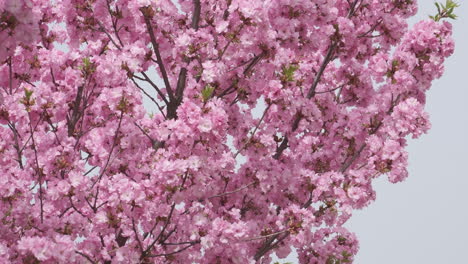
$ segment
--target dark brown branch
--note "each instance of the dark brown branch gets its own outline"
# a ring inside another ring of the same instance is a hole
[[[93,261],[89,256],[81,252],[77,251],[74,252],[76,253],[87,259],[87,260],[93,264],[97,264],[97,262]]]
[[[307,99],[310,99],[315,96],[315,91],[317,86],[320,81],[321,77],[323,74],[326,68],[333,57],[333,54],[337,46],[337,44],[336,43],[332,43],[328,49],[327,53],[317,74],[316,75],[307,95]]]
[[[9,74],[9,87],[10,95],[12,95],[13,91],[13,81],[12,64],[12,60],[11,55],[8,60]]]
[[[255,237],[248,238],[240,240],[243,242],[253,241],[258,240],[270,238],[273,236],[275,236],[286,233],[287,232],[289,231],[287,230],[282,230],[284,231],[280,231],[266,235]]]
[[[42,188],[43,178],[43,173],[39,165],[38,159],[38,155],[35,141],[33,127],[31,123],[31,118],[29,114],[28,113],[29,121],[29,127],[31,135],[32,144],[32,148],[34,153],[34,161],[36,166],[36,170],[35,170],[39,177],[38,178],[39,190],[40,210],[40,214],[41,222],[42,224],[44,219],[43,216],[44,212],[43,203],[43,192]]]
[[[160,112],[164,117],[166,119],[167,119],[165,114],[164,113],[163,109],[154,98],[145,91],[133,78],[130,78],[138,89],[144,93],[157,107]]]
[[[107,159],[104,167],[103,167],[101,172],[96,181],[92,184],[91,188],[93,188],[96,183],[101,179],[107,169],[108,166],[110,162],[110,160],[116,145],[118,134],[120,130],[123,118],[124,111],[121,111],[121,116],[120,114],[118,125],[114,135],[112,146]]]
[[[96,189],[96,193],[93,206],[92,208],[95,213],[97,212],[97,202],[99,195],[99,184]]]
[[[143,247],[140,239],[139,238],[138,233],[136,227],[134,218],[132,216],[132,228],[134,232],[135,236],[136,239],[138,244],[141,251],[143,251]]]
[[[342,165],[340,169],[340,172],[344,173],[359,157],[360,155],[367,145],[366,143],[363,143],[359,149],[354,154],[350,159],[346,159],[344,163]],[[392,97],[389,110],[385,114],[390,115],[398,102],[401,96],[402,95],[398,95],[394,100],[393,98],[393,94]],[[369,135],[374,135],[372,134],[378,133],[377,132],[383,124],[383,122],[379,121],[378,125],[373,128],[369,133]]]
[[[176,91],[176,95],[178,105],[179,104],[183,96],[183,92],[185,88],[186,84],[187,70],[184,66],[180,71],[179,76]]]
[[[268,105],[265,109],[260,119],[252,132],[251,136],[250,137],[240,149],[235,153],[234,158],[235,159],[241,151],[245,149],[250,142],[251,144],[251,142],[257,131],[259,127],[263,121],[267,113],[271,106],[271,104],[268,104]]]
[[[170,99],[171,103],[167,109],[167,115],[169,119],[173,119],[177,117],[176,111],[178,107],[182,101],[183,95],[186,85],[187,71],[187,67],[181,67],[178,78],[175,96],[175,98]],[[193,9],[192,22],[191,27],[196,31],[198,31],[201,12],[201,5],[200,0],[193,0],[194,10]],[[188,63],[191,61],[185,61]]]
[[[358,38],[368,37],[367,36],[368,34],[373,32],[377,27],[378,26],[383,22],[383,20],[381,17],[368,31],[359,35],[358,34]]]
[[[310,99],[316,95],[316,89],[325,70],[330,61],[333,59],[333,54],[337,44],[336,43],[332,43],[329,48],[325,57],[316,75],[309,91],[307,95],[307,99]],[[284,151],[288,146],[288,144],[289,140],[287,135],[286,135],[277,150],[273,158],[278,160]],[[303,116],[299,115],[298,115],[294,121],[293,124],[292,128],[292,132],[294,132],[298,127],[298,125]]]
[[[340,172],[344,173],[355,161],[360,155],[366,146],[367,144],[364,143],[354,155],[350,159],[343,163],[340,169]]]
[[[218,58],[218,60],[221,60],[223,56],[227,50],[234,40],[235,38],[233,37],[231,38],[230,38],[228,42],[222,50]],[[243,28],[245,24],[241,24],[238,29],[234,32],[234,36],[237,36]]]
[[[162,243],[163,245],[168,246],[168,245],[171,246],[181,245],[188,244],[195,244],[200,243],[200,240],[195,240],[195,241],[179,242],[174,243],[168,242],[170,243]]]
[[[315,77],[310,89],[307,95],[307,98],[310,99],[314,97],[316,88],[325,70],[329,63],[333,60],[333,56],[336,48],[337,48],[338,43],[334,42],[329,46],[329,47],[319,70]],[[356,8],[357,5],[360,0],[356,0],[350,5],[350,9],[348,13],[348,18],[352,17],[357,9]]]
[[[194,8],[192,19],[192,25],[191,23],[192,28],[196,30],[197,31],[199,27],[199,23],[201,11],[201,5],[200,0],[193,0]]]
[[[289,231],[288,231],[284,233],[284,234],[281,238],[277,238],[281,235],[279,234],[277,234],[272,237],[266,241],[266,242],[257,252],[254,257],[255,260],[257,261],[265,254],[270,250],[274,248],[277,245],[288,237],[290,233]]]
[[[239,188],[232,191],[230,191],[215,195],[207,198],[207,199],[218,198],[216,197],[221,197],[235,193],[243,190],[257,183],[257,181],[256,181],[249,183],[249,184]]]
[[[278,147],[274,156],[272,157],[277,160],[278,160],[280,156],[281,156],[283,152],[288,146],[289,140],[287,136],[285,136],[279,147]]]
[[[232,0],[227,0],[227,5],[225,10],[223,14],[223,20],[227,20],[230,14],[229,12],[229,8],[232,3]]]
[[[164,142],[159,141],[154,139],[140,126],[135,122],[134,121],[135,126],[137,126],[140,130],[150,141],[154,150],[155,148],[155,152],[156,151],[160,148],[164,146]]]
[[[86,176],[90,173],[96,168],[99,166],[93,166],[92,168],[87,171],[84,175],[85,176]]]
[[[83,95],[84,85],[78,86],[78,90],[75,99],[73,103],[73,109],[71,115],[72,116],[67,115],[68,131],[68,136],[73,136],[75,129],[76,124],[81,116],[80,110],[81,102]]]
[[[61,218],[65,215],[65,213],[69,211],[71,209],[72,209],[71,205],[70,207],[68,207],[61,213],[60,213],[58,217]]]
[[[142,9],[141,11],[143,14],[148,33],[150,35],[150,39],[153,47],[154,53],[156,54],[157,62],[160,71],[168,93],[170,101],[173,101],[174,97],[174,96],[165,67],[159,50],[159,45],[156,40],[156,39],[151,23],[151,19],[149,15],[145,13]]]
[[[21,154],[26,147],[27,147],[27,145],[31,139],[32,137],[32,133],[20,149],[19,151]],[[37,128],[41,121],[42,121],[43,115],[41,115],[39,119],[36,124],[35,126],[34,124],[33,131],[36,131]],[[9,124],[13,125],[12,123]]]
[[[123,49],[116,43],[112,37],[107,31],[101,21],[97,20],[97,21],[99,25],[99,30],[104,33],[105,33],[108,38],[114,45],[118,50],[119,50]]]
[[[164,236],[164,232],[165,232],[169,224],[172,217],[175,206],[175,204],[174,203],[171,207],[169,214],[162,229],[158,235],[153,241],[147,248],[147,249],[142,252],[140,259],[144,259],[149,256],[149,254],[154,246],[159,240],[161,238]]]
[[[17,154],[17,161],[21,169],[24,169],[22,162],[22,151],[19,146],[19,133],[16,128],[14,124],[9,121],[8,122],[8,127],[12,130],[14,139],[14,143],[13,146],[16,150]]]
[[[335,91],[344,87],[344,83],[343,85],[341,85],[332,89],[327,90],[325,91],[315,92],[315,94],[322,94],[331,92]]]
[[[166,104],[166,105],[169,104],[165,96],[159,88],[149,77],[145,72],[141,72],[144,77],[144,80],[148,82],[155,90],[162,99]]]
[[[77,208],[76,207],[73,202],[71,196],[68,196],[69,198],[70,203],[72,208],[79,214],[83,217],[87,219],[89,223],[90,222],[91,223],[92,221]]]
[[[118,18],[116,15],[114,20],[112,12],[113,13],[111,9],[110,2],[109,0],[106,0],[107,7],[109,14],[111,17],[112,24],[114,31],[114,33],[117,38],[119,42],[122,47],[124,46],[122,41],[119,35],[120,28],[118,31],[117,26]],[[119,12],[119,10],[117,4],[116,5],[116,14],[120,13]]]
[[[258,55],[254,56],[253,59],[249,60],[250,62],[244,70],[243,73],[244,77],[250,73],[253,69],[260,61],[265,55],[265,52],[263,52]],[[234,80],[233,81],[230,86],[221,92],[218,96],[220,98],[221,98],[235,91],[235,86],[238,81],[239,83],[240,77],[239,77]]]
[[[186,246],[181,249],[168,253],[163,254],[151,255],[146,256],[148,257],[161,257],[170,256],[181,252],[195,245],[196,244],[190,244]]]

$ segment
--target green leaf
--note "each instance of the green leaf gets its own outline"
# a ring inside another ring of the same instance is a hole
[[[30,99],[33,93],[33,91],[28,89],[23,90],[25,91],[25,97],[28,101]]]
[[[441,12],[441,9],[439,3],[436,2],[435,4],[439,13]],[[432,17],[432,16],[431,15],[431,17]]]
[[[432,19],[437,22],[444,18],[456,19],[458,17],[454,14],[453,13],[455,8],[461,6],[456,2],[452,0],[446,0],[446,1],[445,5],[436,2],[435,4],[437,9],[437,14],[434,16],[428,16]]]
[[[203,101],[203,102],[207,102],[211,97],[214,91],[215,87],[212,86],[208,84],[208,86],[207,84],[201,92]]]
[[[295,81],[294,80],[294,74],[297,69],[299,69],[299,66],[294,64],[293,64],[283,67],[282,72],[282,76],[284,81],[289,82]]]
[[[94,73],[96,69],[95,65],[91,60],[89,57],[84,57],[82,60],[82,65],[78,67],[81,69],[81,70],[84,76],[88,76]]]

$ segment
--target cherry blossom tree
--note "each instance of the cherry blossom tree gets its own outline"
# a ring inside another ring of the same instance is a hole
[[[425,94],[434,79],[442,75],[444,61],[454,50],[450,23],[444,18],[454,18],[455,2],[438,5],[438,14],[409,28],[406,20],[417,12],[415,0],[118,0],[0,0],[0,263],[270,263],[272,253],[283,259],[295,248],[301,263],[335,264],[351,263],[358,249],[358,239],[343,226],[354,210],[363,208],[375,199],[372,180],[385,174],[393,184],[407,178],[407,137],[417,138],[430,128],[428,116],[424,110]],[[143,105],[144,100],[153,105],[149,108]]]

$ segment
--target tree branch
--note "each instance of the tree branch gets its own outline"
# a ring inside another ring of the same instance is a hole
[[[153,241],[147,248],[147,249],[143,251],[140,257],[140,259],[144,259],[144,258],[148,257],[151,250],[158,241],[163,235],[169,224],[172,217],[175,206],[175,204],[174,203],[171,207],[169,214],[161,231],[158,235]]]
[[[187,67],[181,67],[177,83],[175,98],[171,100],[171,104],[169,105],[167,110],[169,119],[177,118],[176,111],[182,100],[186,84],[187,72]],[[193,9],[192,22],[191,26],[196,32],[199,27],[199,23],[201,12],[201,5],[200,0],[193,0],[194,10]],[[191,61],[185,61],[188,63]]]
[[[168,93],[170,101],[173,101],[174,97],[174,96],[165,67],[159,50],[159,44],[157,43],[155,35],[153,29],[151,25],[151,19],[148,13],[149,12],[144,12],[142,8],[141,10],[144,18],[148,33],[149,33],[151,42],[155,53],[157,58],[157,63],[158,65]]]
[[[43,215],[44,213],[43,202],[43,192],[42,188],[43,178],[43,173],[39,165],[38,159],[38,155],[35,141],[34,136],[33,126],[32,126],[30,113],[28,113],[29,123],[29,127],[31,135],[32,144],[32,148],[34,153],[35,160],[36,170],[35,170],[39,177],[38,178],[39,190],[40,210],[40,216],[41,222],[42,224],[44,219]]]
[[[250,183],[249,184],[239,188],[232,191],[226,192],[209,197],[206,199],[218,198],[216,197],[221,197],[235,193],[243,190],[257,183],[259,181],[255,181]]]
[[[103,167],[101,172],[96,181],[92,184],[91,189],[92,189],[97,182],[100,181],[100,180],[104,174],[110,162],[111,157],[114,149],[115,149],[116,142],[117,140],[118,134],[120,130],[123,118],[124,111],[121,111],[117,128],[114,135],[113,142],[111,149],[109,152],[109,154],[104,167]]]
[[[16,149],[17,153],[17,161],[21,169],[24,169],[22,162],[22,149],[20,149],[19,144],[19,133],[16,128],[14,124],[9,121],[8,122],[8,126],[13,133],[14,141],[13,147]]]
[[[316,75],[307,95],[307,99],[310,99],[315,96],[315,91],[317,86],[320,81],[321,77],[323,74],[327,66],[331,60],[333,56],[334,50],[335,50],[337,45],[336,43],[332,43],[328,49],[327,53],[317,74]]]
[[[81,252],[77,251],[74,252],[76,253],[87,259],[87,260],[93,264],[97,264],[97,262],[93,261],[89,256]]]
[[[145,91],[134,79],[135,78],[130,78],[138,89],[144,93],[157,107],[158,109],[165,119],[167,119],[165,114],[164,113],[163,109],[154,98]]]
[[[148,257],[152,257],[150,258],[157,257],[164,257],[176,254],[181,252],[195,245],[196,244],[190,244],[186,246],[181,249],[168,253],[164,254],[150,255],[146,256]]]
[[[134,218],[132,216],[132,228],[134,232],[136,240],[137,240],[140,250],[143,252],[143,248],[140,238],[139,240],[138,232],[137,232]]]
[[[145,72],[141,72],[144,77],[145,80],[155,89],[158,94],[166,104],[167,106],[169,103],[165,96],[159,88],[149,77]]]
[[[235,153],[234,158],[235,159],[241,151],[245,149],[248,144],[252,141],[252,139],[254,136],[259,127],[271,106],[271,104],[268,104],[268,105],[265,109],[261,117],[253,131],[250,137],[242,147]]]
[[[13,82],[12,65],[12,60],[11,55],[8,59],[9,75],[9,90],[11,96],[13,92]]]
[[[194,30],[197,31],[199,27],[199,23],[201,11],[201,5],[200,0],[193,0],[194,8],[192,19],[192,23],[191,25]]]

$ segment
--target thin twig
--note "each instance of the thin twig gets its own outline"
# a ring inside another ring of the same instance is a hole
[[[268,104],[268,105],[265,109],[261,117],[253,131],[250,137],[240,149],[235,153],[234,158],[235,159],[241,151],[245,149],[247,146],[252,140],[259,127],[271,106],[271,104]]]
[[[156,105],[158,109],[164,117],[166,120],[166,115],[164,114],[163,109],[154,98],[150,95],[140,86],[138,84],[133,78],[130,78],[134,83],[137,88],[141,91]]]
[[[146,256],[148,257],[152,257],[150,258],[157,257],[164,257],[176,254],[181,252],[195,245],[196,244],[190,244],[186,246],[181,249],[168,253],[164,254],[150,255]]]
[[[174,203],[171,207],[171,209],[168,216],[162,229],[158,235],[148,247],[142,253],[140,259],[142,259],[146,258],[151,250],[158,241],[163,235],[169,224],[172,217],[175,206],[175,204]]]
[[[13,91],[13,82],[12,65],[12,60],[11,55],[8,60],[9,74],[9,85],[10,95],[12,95]]]
[[[97,264],[97,262],[93,261],[89,256],[81,252],[77,251],[74,252],[80,255],[85,258],[93,264]]]
[[[116,43],[112,37],[107,31],[101,21],[97,20],[97,22],[99,25],[99,30],[104,33],[106,34],[109,39],[114,45],[118,50],[121,50],[121,47]]]
[[[35,141],[33,128],[31,122],[31,117],[29,113],[28,112],[29,122],[29,127],[31,135],[32,145],[33,150],[35,159],[36,171],[39,177],[38,178],[39,190],[40,210],[40,214],[41,222],[42,224],[44,219],[43,216],[44,212],[43,203],[43,192],[42,188],[43,178],[43,173],[39,165],[38,159],[38,155]]]
[[[255,181],[250,183],[249,184],[239,188],[232,191],[226,192],[212,196],[211,196],[206,199],[210,199],[220,197],[226,196],[243,190],[257,183],[259,181]]]
[[[149,77],[145,72],[141,72],[143,76],[144,76],[146,81],[155,89],[158,94],[166,104],[169,104],[169,100],[168,102],[165,96],[159,88]]]
[[[121,113],[118,124],[117,128],[114,135],[113,142],[112,146],[107,159],[104,167],[103,167],[101,172],[96,181],[92,184],[91,189],[92,189],[97,182],[100,181],[100,180],[104,174],[110,162],[111,157],[113,153],[113,151],[115,147],[119,131],[120,131],[121,126],[124,112],[122,110]]]
[[[337,46],[337,44],[336,43],[332,43],[329,47],[326,56],[325,56],[321,66],[320,67],[318,72],[316,75],[307,95],[307,99],[312,99],[310,98],[314,97],[316,88],[320,81],[321,77],[323,74],[327,66],[331,60],[333,56],[333,54]]]
[[[140,238],[139,240],[138,232],[137,232],[134,218],[132,216],[132,228],[134,232],[136,240],[137,240],[140,250],[143,251],[143,247]]]
[[[9,121],[8,122],[8,127],[12,130],[13,134],[14,143],[13,145],[17,152],[17,161],[21,169],[24,169],[22,161],[22,151],[19,146],[19,133],[16,128],[14,124]]]
[[[288,232],[288,230],[284,230],[282,231],[281,231],[270,234],[262,236],[255,237],[251,238],[243,239],[240,241],[245,242],[259,240],[267,238],[274,236],[275,236]]]
[[[200,243],[200,240],[196,240],[194,241],[181,242],[171,243],[172,242],[167,243],[163,243],[163,245],[168,246],[166,245],[173,246],[179,245],[190,244],[195,244]]]

